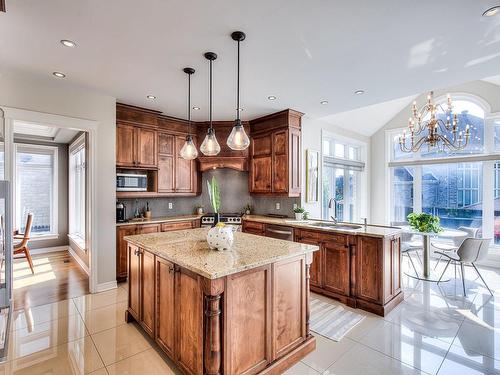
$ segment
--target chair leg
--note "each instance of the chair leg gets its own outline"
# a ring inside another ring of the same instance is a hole
[[[487,284],[486,283],[482,276],[477,268],[474,263],[471,263],[473,267],[479,276],[483,283],[486,287],[492,296],[493,296],[493,294],[491,290]]]
[[[465,297],[467,296],[466,292],[465,283],[465,272],[464,263],[462,262],[460,262],[461,272],[463,288],[464,296]]]
[[[441,281],[448,267],[451,262],[451,258],[447,263],[438,281],[437,282],[438,285]]]
[[[29,264],[32,274],[34,274],[34,271],[32,258],[29,251],[29,248],[25,247],[24,250],[25,255]]]
[[[414,263],[412,259],[412,258],[409,253],[407,254],[410,262],[414,270],[416,276],[418,277],[418,273]]]
[[[442,258],[442,255],[440,255],[439,259],[438,259],[434,268],[435,271],[440,262]]]
[[[424,264],[423,263],[418,250],[416,251],[415,251],[417,255],[418,261],[419,259],[420,264]]]

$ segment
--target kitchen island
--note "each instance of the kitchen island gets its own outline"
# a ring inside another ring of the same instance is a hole
[[[207,228],[129,236],[125,237],[128,244],[129,260],[129,298],[126,318],[128,322],[136,320],[184,374],[281,374],[315,348],[315,340],[309,331],[309,269],[314,251],[320,250],[318,246],[262,237],[244,233],[235,233],[235,239],[232,249],[227,251],[210,250],[206,241]]]

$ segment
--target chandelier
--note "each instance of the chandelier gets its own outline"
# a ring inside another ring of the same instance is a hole
[[[464,149],[468,144],[470,136],[470,126],[466,124],[465,132],[459,130],[458,118],[457,114],[453,114],[453,105],[450,94],[447,95],[447,102],[445,107],[441,104],[435,104],[432,91],[427,95],[427,103],[420,109],[418,109],[415,100],[412,105],[412,115],[409,119],[408,126],[409,134],[404,130],[402,135],[399,135],[399,143],[401,151],[406,152],[418,152],[425,143],[430,148],[437,148],[443,152],[445,148],[455,151]]]

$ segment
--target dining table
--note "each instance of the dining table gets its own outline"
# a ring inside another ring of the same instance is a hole
[[[408,226],[402,226],[401,229],[406,233],[415,235],[419,235],[422,237],[423,247],[423,270],[421,274],[414,275],[407,273],[408,276],[424,281],[435,282],[439,282],[440,276],[431,270],[430,260],[431,242],[431,238],[441,238],[452,239],[462,237],[464,238],[468,236],[467,232],[455,229],[447,228],[443,228],[443,230],[439,232],[424,232],[418,231]],[[450,280],[443,279],[441,281],[448,281]]]

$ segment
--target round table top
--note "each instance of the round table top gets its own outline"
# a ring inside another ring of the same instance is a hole
[[[406,233],[409,233],[419,235],[432,236],[449,238],[460,237],[464,237],[468,236],[468,233],[464,231],[448,228],[443,228],[443,231],[439,232],[440,233],[430,232],[420,232],[411,228],[408,226],[403,226],[399,227]]]

